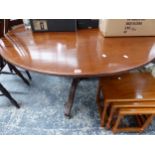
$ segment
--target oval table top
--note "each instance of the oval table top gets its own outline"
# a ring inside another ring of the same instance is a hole
[[[34,33],[29,30],[24,29],[24,25],[19,27],[11,31],[4,37],[0,39],[0,54],[9,62],[13,64],[28,70],[49,74],[62,76],[85,77],[100,76],[104,76],[118,73],[133,69],[141,66],[146,64],[151,61],[155,58],[155,37],[126,37],[108,38],[104,38],[99,30],[95,29],[78,30],[77,32],[38,32]]]

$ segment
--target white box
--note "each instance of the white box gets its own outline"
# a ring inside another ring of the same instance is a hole
[[[99,28],[101,32],[102,32],[105,37],[109,37],[126,36],[155,36],[155,19],[100,19],[99,24]]]

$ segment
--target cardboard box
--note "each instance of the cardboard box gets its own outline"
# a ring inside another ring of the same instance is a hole
[[[99,22],[99,28],[101,32],[102,32],[105,37],[109,37],[126,36],[155,36],[155,19],[104,19],[106,20],[101,19]]]

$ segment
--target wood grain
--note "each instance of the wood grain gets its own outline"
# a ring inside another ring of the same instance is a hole
[[[55,75],[63,76],[82,77],[105,76],[123,72],[139,67],[151,61],[155,58],[155,37],[136,37],[114,38],[104,38],[101,33],[97,29],[85,30],[80,30],[76,32],[55,32],[33,33],[29,30],[25,30],[23,26],[17,28],[10,31],[7,35],[0,40],[0,54],[9,62],[20,67],[33,71]]]

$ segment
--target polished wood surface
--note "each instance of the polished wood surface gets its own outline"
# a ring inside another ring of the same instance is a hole
[[[137,37],[115,38],[104,38],[100,32],[96,29],[89,30],[80,30],[76,32],[53,32],[37,33],[33,33],[29,30],[25,30],[23,26],[22,26],[10,31],[7,35],[0,40],[0,54],[9,62],[23,68],[30,70],[49,74],[67,76],[75,76],[82,77],[86,76],[90,77],[95,76],[102,76],[109,75],[126,71],[143,65],[149,62],[155,58],[155,37]]]
[[[107,129],[112,128],[113,133],[120,132],[141,132],[145,130],[152,121],[153,118],[155,113],[155,78],[149,73],[126,73],[120,76],[116,75],[115,76],[107,77],[100,78],[97,97],[97,100],[99,108],[101,120],[101,125],[102,127],[106,125]],[[139,119],[137,127],[119,127],[122,119],[128,115],[136,115],[137,120]],[[101,92],[104,96],[104,100],[100,100],[100,96]]]
[[[130,104],[132,105],[132,103],[140,107],[141,106],[137,104],[141,104],[145,103],[149,105],[147,106],[150,107],[150,104],[153,103],[155,104],[155,80],[153,76],[149,73],[126,73],[120,76],[114,76],[101,78],[99,84],[97,95],[97,101],[101,119],[101,126],[104,126],[105,123],[107,118],[106,119],[107,113],[107,109],[115,103],[117,103],[122,104],[122,108],[123,106],[123,104]],[[101,92],[104,96],[104,100],[101,100],[100,97]],[[104,104],[104,109],[103,107]]]
[[[113,102],[111,101],[115,100],[115,102],[121,102],[122,99],[127,102],[130,101],[141,101],[143,98],[146,102],[148,98],[148,100],[155,100],[155,78],[150,74],[152,73],[127,73],[120,76],[116,76],[106,77],[100,79],[100,84],[101,90],[104,94],[105,100],[108,102]]]

